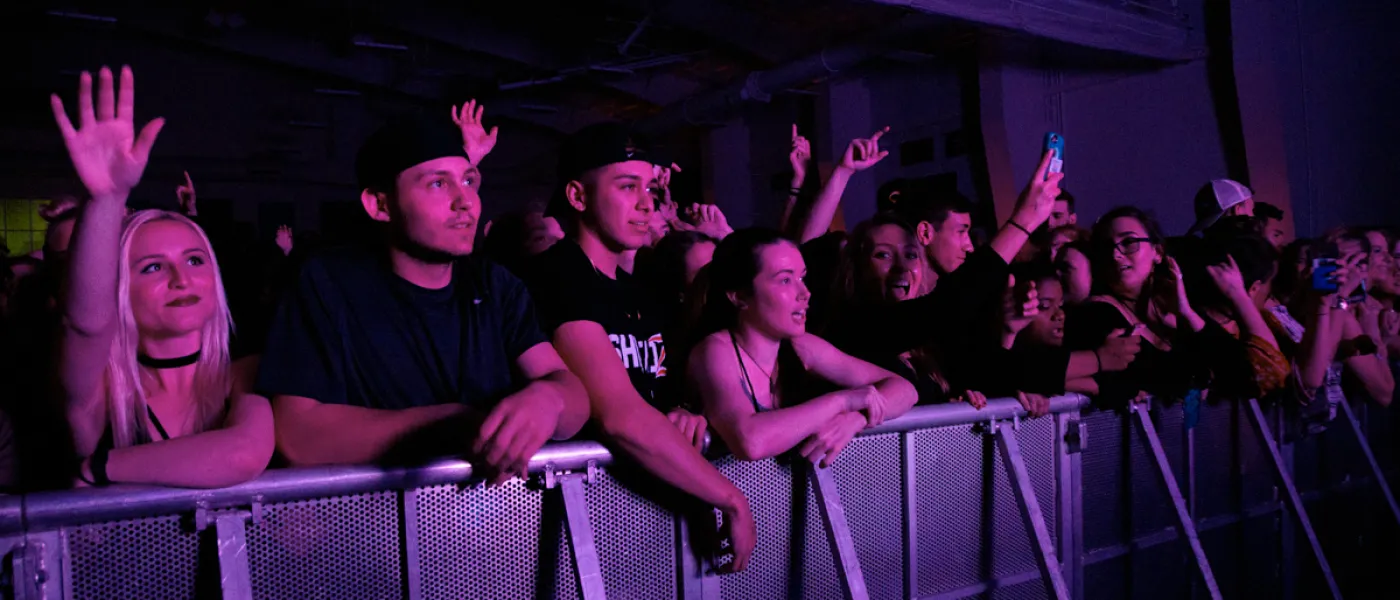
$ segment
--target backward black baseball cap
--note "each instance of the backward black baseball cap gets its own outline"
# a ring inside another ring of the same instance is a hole
[[[561,147],[556,173],[556,190],[545,212],[546,216],[557,217],[568,213],[568,204],[563,189],[569,182],[577,180],[586,172],[613,164],[634,161],[642,161],[669,166],[671,161],[649,146],[624,123],[605,122],[584,127],[568,137]]]
[[[386,191],[393,190],[399,174],[415,165],[440,158],[456,156],[467,158],[460,131],[454,124],[444,118],[429,118],[421,115],[396,119],[385,124],[365,141],[358,152],[355,165],[356,176],[359,187]]]

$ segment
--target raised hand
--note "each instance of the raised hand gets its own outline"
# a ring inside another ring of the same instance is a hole
[[[1248,292],[1245,288],[1241,272],[1234,258],[1227,256],[1227,262],[1216,265],[1206,265],[1206,270],[1212,280],[1225,297],[1232,299],[1248,298]]]
[[[473,165],[479,165],[480,161],[492,151],[497,142],[498,127],[492,127],[489,133],[484,129],[483,119],[484,106],[478,105],[475,100],[470,100],[459,109],[453,104],[451,113],[454,123],[458,125],[462,133],[464,146],[469,159]]]
[[[716,205],[708,204],[694,204],[687,208],[686,213],[689,220],[693,225],[691,229],[716,240],[722,240],[734,230],[728,225],[726,217]]]
[[[1035,282],[1030,282],[1023,294],[1018,294],[1014,275],[1009,275],[1006,290],[1003,296],[1003,322],[1004,332],[1010,336],[1014,336],[1027,327],[1038,313],[1039,300]]]
[[[289,255],[293,248],[293,233],[291,227],[287,225],[281,225],[276,232],[275,241],[276,245],[281,249],[284,255]]]
[[[799,134],[797,125],[793,123],[791,148],[789,158],[793,171],[792,188],[800,188],[805,180],[808,164],[811,158],[811,150],[809,140]]]
[[[176,192],[177,200],[182,212],[188,216],[197,216],[196,197],[196,191],[193,183],[188,171],[184,171],[185,183],[177,187]]]
[[[889,131],[889,127],[874,132],[869,139],[855,139],[850,142],[838,166],[851,171],[861,171],[867,169],[881,161],[888,155],[888,151],[879,150],[879,141],[882,136]]]
[[[79,128],[75,129],[67,114],[62,101],[57,94],[51,95],[51,106],[66,147],[79,177],[94,198],[125,198],[140,180],[148,161],[151,149],[164,123],[164,119],[156,118],[144,126],[138,137],[134,128],[134,77],[130,68],[125,66],[121,69],[121,84],[119,93],[115,88],[111,71],[106,66],[100,70],[98,96],[95,105],[92,93],[92,76],[86,71],[80,75],[78,101]]]
[[[1365,277],[1365,270],[1361,266],[1362,261],[1367,259],[1367,253],[1358,252],[1338,260],[1336,269],[1330,278],[1338,284],[1337,294],[1344,298],[1351,296],[1361,285]]]
[[[1064,176],[1064,173],[1049,173],[1049,166],[1053,156],[1053,151],[1046,151],[1030,181],[1022,191],[1011,219],[1025,229],[1033,231],[1047,221],[1052,213],[1055,199],[1061,194],[1059,185]]]

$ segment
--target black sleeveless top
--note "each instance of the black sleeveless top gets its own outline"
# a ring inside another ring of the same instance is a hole
[[[159,419],[151,408],[147,406],[146,411],[152,425],[154,426],[161,437],[161,441],[167,441],[171,439],[167,431],[163,426]],[[98,445],[99,449],[111,450],[115,448],[114,436],[110,424],[105,429],[103,437],[99,440]],[[150,438],[147,428],[143,427],[138,429],[138,434],[136,442],[137,445],[149,443],[156,441]]]

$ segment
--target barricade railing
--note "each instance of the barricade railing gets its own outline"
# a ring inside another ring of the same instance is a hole
[[[273,470],[247,484],[209,491],[121,486],[0,497],[0,549],[8,550],[3,572],[12,598],[583,598],[673,598],[677,600],[774,598],[1147,597],[1287,597],[1339,591],[1325,562],[1293,565],[1293,517],[1337,488],[1355,493],[1366,469],[1336,482],[1306,472],[1297,486],[1293,463],[1311,456],[1308,444],[1276,444],[1277,415],[1252,402],[1203,407],[1198,418],[1186,419],[1180,406],[1085,414],[1087,398],[1067,396],[1052,399],[1050,416],[1032,420],[1014,399],[991,400],[981,411],[967,405],[921,406],[854,439],[831,469],[816,469],[798,459],[745,462],[722,456],[715,465],[748,496],[759,528],[758,546],[745,573],[719,576],[697,550],[704,545],[689,521],[714,517],[673,512],[675,496],[592,441],[549,444],[529,462],[530,479],[488,489],[473,480],[470,464],[448,459],[413,468],[331,467]],[[1374,465],[1373,480],[1381,484],[1390,454],[1367,451],[1352,464]],[[1365,489],[1387,515],[1390,496]],[[1312,547],[1345,551],[1334,536]],[[1358,437],[1366,424],[1347,410]]]

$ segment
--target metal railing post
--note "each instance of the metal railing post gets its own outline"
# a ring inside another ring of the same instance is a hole
[[[556,473],[552,465],[547,465],[544,472],[546,488],[558,488],[562,496],[576,580],[584,600],[606,600],[606,588],[601,572],[600,561],[588,512],[588,505],[584,485],[585,481],[591,482],[594,476],[594,467],[590,462],[586,474],[570,473]]]
[[[1300,496],[1275,442],[1273,434],[1265,419],[1257,399],[1251,399],[1247,402],[1250,417],[1270,457],[1280,483],[1284,488],[1286,501],[1293,512],[1311,547],[1333,598],[1340,600],[1342,596],[1334,576]]]
[[[1193,520],[1164,451],[1151,418],[1149,405],[1140,405],[1133,403],[1128,408],[1135,417],[1148,444],[1148,451],[1156,468],[1159,478],[1173,505],[1177,519],[1177,524],[1195,557],[1199,572],[1208,593],[1212,599],[1219,600],[1222,596],[1205,553]]]
[[[407,579],[405,587],[407,594],[408,600],[420,600],[422,596],[422,580],[420,567],[418,515],[417,498],[417,489],[407,489],[402,493],[400,514],[403,521],[402,526],[404,550],[405,575]]]
[[[1082,482],[1081,478],[1084,423],[1076,412],[1056,414],[1055,457],[1054,463],[1056,482],[1056,518],[1058,546],[1057,553],[1071,598],[1083,598]]]
[[[903,530],[902,540],[904,561],[903,570],[905,597],[911,600],[917,600],[919,596],[918,533],[917,501],[917,458],[915,453],[913,434],[909,432],[900,433],[900,442],[903,467],[902,472],[901,502],[903,515]]]
[[[834,478],[829,468],[825,468],[812,464],[810,468],[813,476],[813,488],[823,521],[824,527],[845,595],[848,600],[870,600],[865,581]]]
[[[222,600],[252,600],[253,594],[249,564],[245,521],[252,515],[244,511],[230,511],[220,514],[214,518]]]
[[[1020,512],[1029,537],[1030,545],[1034,553],[1049,594],[1059,600],[1068,600],[1070,596],[1042,512],[1023,459],[1014,431],[1008,431],[1004,425],[993,421],[992,428],[1015,496],[1020,508]]]

